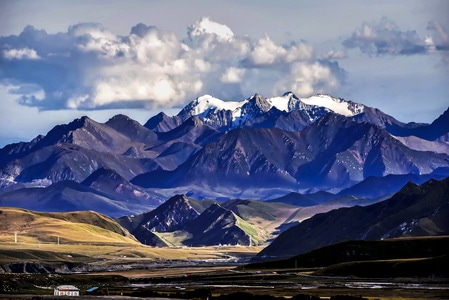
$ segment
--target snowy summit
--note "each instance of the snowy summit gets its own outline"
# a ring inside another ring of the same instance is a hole
[[[235,111],[239,109],[243,105],[247,102],[247,100],[239,101],[225,101],[214,97],[210,95],[203,95],[205,96],[198,97],[193,103],[192,115],[201,115],[211,110],[214,111],[224,110]]]
[[[348,117],[357,115],[363,112],[365,106],[361,104],[355,103],[341,99],[335,98],[329,95],[316,95],[305,98],[299,98],[290,92],[281,96],[273,97],[264,99],[270,108],[274,107],[279,110],[287,112],[295,110],[312,110],[318,108],[323,108],[327,111],[331,111],[338,114]],[[210,95],[204,95],[194,100],[185,108],[189,110],[188,114],[193,115],[207,117],[210,113],[215,113],[221,110],[231,111],[234,119],[242,117],[242,107],[250,101],[254,96],[242,101],[225,101],[214,97]]]

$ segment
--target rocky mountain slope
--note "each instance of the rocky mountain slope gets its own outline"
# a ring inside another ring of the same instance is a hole
[[[262,244],[279,233],[281,224],[287,226],[297,220],[293,217],[301,207],[278,203],[266,203],[255,200],[232,200],[220,203],[215,201],[207,200],[200,201],[181,195],[176,195],[152,211],[137,215],[123,217],[119,219],[120,224],[131,232],[141,242],[149,245],[192,246],[197,246],[226,244],[255,245]],[[163,241],[168,238],[177,242]],[[164,237],[159,235],[162,232]]]
[[[223,135],[215,141],[206,145],[173,171],[157,170],[136,176],[131,182],[147,188],[164,188],[186,186],[205,186],[212,187],[217,191],[233,188],[242,192],[252,188],[280,188],[305,191],[313,189],[332,190],[347,188],[372,176],[385,176],[391,174],[429,174],[435,170],[435,166],[445,167],[449,165],[448,154],[412,150],[401,143],[381,128],[368,123],[359,123],[342,116],[330,113],[300,131],[287,131],[276,128],[238,128]]]

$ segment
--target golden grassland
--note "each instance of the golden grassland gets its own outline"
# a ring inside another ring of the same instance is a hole
[[[0,262],[19,262],[25,259],[28,261],[43,261],[47,260],[58,261],[68,261],[75,260],[79,262],[83,262],[103,260],[108,260],[116,263],[159,259],[166,260],[195,260],[222,259],[231,256],[252,256],[259,252],[263,247],[257,246],[250,247],[246,246],[226,246],[218,247],[214,246],[204,247],[187,247],[161,248],[146,246],[136,242],[126,243],[103,243],[95,242],[91,244],[87,243],[72,243],[68,244],[53,242],[55,243],[46,243],[38,242],[35,238],[26,236],[20,237],[18,243],[14,242],[14,236],[0,236]]]
[[[137,260],[165,259],[169,260],[216,259],[228,256],[239,255],[251,256],[260,251],[263,247],[242,247],[238,246],[220,247],[172,247],[160,248],[143,245],[112,219],[103,215],[93,212],[49,213],[42,213],[16,208],[0,207],[0,262],[23,261],[43,261],[47,260],[60,261],[74,261],[83,262],[103,260],[109,260],[113,262],[120,260],[132,261]]]

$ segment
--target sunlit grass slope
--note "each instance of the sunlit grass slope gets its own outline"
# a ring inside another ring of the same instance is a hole
[[[40,213],[22,209],[3,207],[0,210],[0,241],[8,241],[34,243],[58,243],[97,244],[139,244],[131,234],[112,219],[108,217],[92,211],[84,211],[65,213]]]
[[[138,242],[127,230],[122,227],[113,219],[93,211],[82,211],[63,213],[42,213],[18,208],[0,207],[0,263],[23,262],[74,262],[79,263],[97,261],[102,261],[109,264],[119,264],[124,262],[141,261],[157,259],[209,259],[222,258],[233,253],[237,255],[254,255],[261,250],[261,247],[230,247],[217,251],[216,247],[184,248],[165,248],[149,247]]]

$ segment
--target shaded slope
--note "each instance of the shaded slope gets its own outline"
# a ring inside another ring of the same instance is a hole
[[[245,265],[245,269],[285,269],[308,268],[322,268],[314,273],[318,275],[373,277],[377,278],[390,277],[445,277],[449,275],[447,267],[448,263],[447,249],[449,248],[449,235],[439,237],[422,237],[387,239],[380,241],[346,241],[319,248],[309,252],[286,259],[256,263]]]
[[[119,114],[109,119],[105,124],[106,125],[127,137],[132,141],[141,142],[148,145],[154,143],[158,140],[158,135],[154,132],[147,128],[141,125],[141,124],[125,115]]]
[[[110,198],[120,200],[124,202],[140,205],[148,210],[156,207],[166,201],[162,197],[150,193],[139,187],[132,184],[114,171],[106,168],[100,168],[94,172],[80,184],[87,186],[96,190],[100,193],[106,195]]]
[[[231,211],[224,208],[215,202],[199,216],[187,224],[185,230],[190,233],[192,237],[184,241],[185,245],[199,246],[212,245],[229,244],[233,245],[237,244],[246,245],[254,244],[258,243],[259,238],[257,229],[243,220]]]
[[[193,184],[197,186],[205,186],[216,189],[233,186],[239,190],[244,183],[245,188],[263,185],[281,187],[295,184],[296,180],[283,169],[287,167],[294,168],[295,163],[290,161],[294,149],[293,145],[287,150],[282,139],[285,135],[294,135],[299,134],[289,132],[285,134],[278,129],[236,129],[219,138],[216,142],[208,144],[191,157],[187,161],[172,172],[157,172],[149,173],[138,176],[131,181],[134,183],[146,187],[163,187],[186,186]]]
[[[0,194],[0,206],[7,206],[16,207],[44,212],[65,212],[77,210],[93,210],[110,216],[117,217],[134,213],[136,211],[143,211],[148,209],[147,205],[136,203],[128,203],[124,201],[113,199],[98,191],[73,181],[61,181],[44,188],[25,188]]]
[[[417,126],[410,128],[406,128],[386,127],[393,135],[400,136],[415,136],[426,140],[433,141],[445,135],[449,132],[449,107],[446,111],[430,124],[425,124]]]
[[[150,118],[144,125],[144,127],[157,132],[166,132],[171,130],[182,124],[183,120],[180,118],[176,116],[171,117],[167,115],[163,112],[160,113]]]
[[[347,240],[379,240],[385,238],[408,236],[424,236],[445,235],[449,234],[449,224],[446,220],[449,216],[449,178],[439,181],[431,180],[419,186],[411,183],[406,185],[402,190],[389,199],[378,203],[363,207],[357,206],[349,208],[342,208],[316,215],[285,231],[266,248],[259,253],[259,257],[283,257],[297,255],[320,247]]]
[[[158,164],[149,159],[138,159],[123,156],[109,152],[99,152],[81,147],[76,145],[66,144],[57,144],[37,150],[11,162],[1,168],[2,179],[12,181],[33,184],[33,181],[40,180],[45,180],[50,183],[54,183],[63,180],[73,180],[80,182],[84,180],[93,172],[101,167],[112,169],[123,177],[129,180],[137,174],[160,168]]]
[[[189,198],[183,195],[175,195],[153,210],[143,213],[135,215],[122,217],[118,220],[121,225],[126,228],[142,242],[148,244],[152,241],[156,241],[156,246],[160,243],[159,239],[155,237],[155,232],[173,232],[179,230],[183,230],[188,223],[198,217],[211,203],[210,201],[200,201]]]
[[[193,186],[213,188],[217,190],[224,189],[239,191],[258,188],[277,187],[287,189],[299,189],[313,191],[319,189],[329,190],[334,189],[339,190],[350,186],[371,176],[384,176],[390,174],[430,174],[438,167],[449,167],[449,158],[447,154],[417,151],[408,148],[394,138],[384,130],[369,123],[359,123],[335,114],[328,114],[299,133],[272,128],[239,128],[226,133],[213,143],[209,143],[173,171],[156,171],[137,176],[132,182],[145,187],[155,187],[164,188],[184,186]]]

